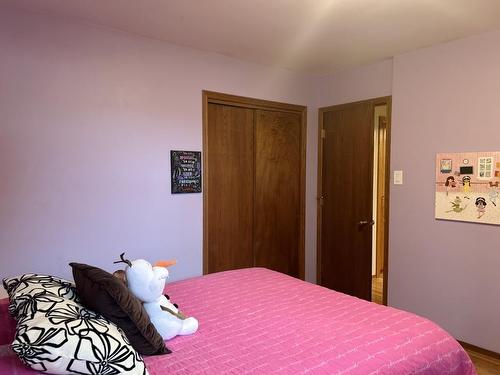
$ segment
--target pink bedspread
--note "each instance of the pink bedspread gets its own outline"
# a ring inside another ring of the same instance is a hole
[[[208,275],[169,284],[166,291],[182,310],[197,317],[200,323],[199,331],[191,336],[178,337],[168,342],[173,354],[145,358],[150,375],[171,374],[373,374],[477,374],[467,354],[451,336],[431,321],[403,311],[374,304],[348,296],[262,268],[253,268]],[[35,374],[25,368],[1,346],[12,339],[13,322],[6,319],[6,303],[0,301],[0,374]]]

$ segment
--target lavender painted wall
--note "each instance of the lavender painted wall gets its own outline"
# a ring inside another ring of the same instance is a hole
[[[345,71],[335,74],[323,77],[317,82],[318,98],[318,106],[322,107],[380,97],[392,95],[392,59],[388,59],[377,63]]]
[[[314,105],[311,77],[249,63],[97,27],[74,23],[62,19],[1,9],[0,16],[0,277],[31,271],[70,277],[69,261],[87,262],[112,270],[112,263],[121,251],[126,251],[131,258],[142,257],[152,260],[174,258],[180,261],[171,274],[176,279],[202,274],[202,194],[170,196],[169,153],[171,149],[202,150],[201,90],[205,89],[309,106],[308,117],[306,264],[306,279],[315,280],[315,190],[317,110]]]
[[[500,227],[460,222],[438,221],[434,220],[435,156],[438,152],[491,151],[500,150],[500,31],[440,45],[395,57],[394,61],[393,94],[392,168],[405,170],[404,185],[391,187],[389,278],[389,305],[418,313],[437,322],[459,339],[500,353]]]

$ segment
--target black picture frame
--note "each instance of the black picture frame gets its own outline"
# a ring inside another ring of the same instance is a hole
[[[197,151],[188,151],[170,150],[171,168],[171,194],[200,193],[202,192],[202,182],[201,177],[202,173],[201,164],[201,152]]]

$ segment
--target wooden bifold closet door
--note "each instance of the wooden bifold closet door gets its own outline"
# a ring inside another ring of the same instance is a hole
[[[304,191],[305,145],[305,107],[250,99],[215,93],[204,92],[204,237],[204,273],[256,266],[268,268],[297,277],[304,278]]]

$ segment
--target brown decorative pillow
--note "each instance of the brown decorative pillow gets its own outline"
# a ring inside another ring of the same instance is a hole
[[[157,331],[139,300],[131,293],[121,280],[109,273],[99,268],[79,263],[70,263],[72,270],[78,296],[85,307],[99,313],[114,323],[124,331],[131,344],[140,354],[149,355],[167,354],[172,352],[166,346],[161,336]]]

